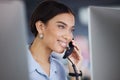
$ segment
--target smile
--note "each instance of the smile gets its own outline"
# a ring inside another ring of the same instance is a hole
[[[60,45],[64,48],[68,47],[67,46],[67,43],[62,41],[59,41]]]

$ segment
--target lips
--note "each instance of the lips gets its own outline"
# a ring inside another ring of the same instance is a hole
[[[64,48],[68,47],[67,46],[67,43],[62,41],[59,41],[60,45]]]

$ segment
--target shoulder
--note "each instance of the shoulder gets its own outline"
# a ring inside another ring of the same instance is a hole
[[[51,58],[52,58],[52,62],[54,62],[54,65],[63,70],[66,71],[66,68],[67,64],[66,60],[63,59],[60,55],[56,53],[52,53]]]
[[[57,55],[56,53],[52,53],[51,57],[52,59],[55,63],[60,65],[64,67],[64,60],[60,57],[62,56]]]
[[[63,80],[66,80],[67,79],[67,69],[66,69],[66,65],[64,64],[63,59],[58,56],[57,56],[54,54],[51,55],[51,65],[54,69],[55,70],[58,76],[58,78],[61,77],[63,78]],[[59,79],[58,80],[59,80]]]

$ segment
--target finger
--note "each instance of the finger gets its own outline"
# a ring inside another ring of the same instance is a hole
[[[78,45],[73,39],[72,42],[72,43],[77,50],[81,50],[80,49]]]
[[[79,46],[77,45],[74,46],[74,50],[79,56],[81,54],[81,50]]]
[[[79,46],[75,46],[77,47],[74,47],[74,51],[77,57],[78,55],[79,59],[82,59],[81,48],[80,50]]]

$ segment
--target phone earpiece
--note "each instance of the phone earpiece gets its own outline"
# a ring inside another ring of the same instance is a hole
[[[72,41],[71,43],[70,41],[69,46],[65,52],[65,56],[64,54],[63,59],[67,58],[73,51],[74,47],[72,44]]]

